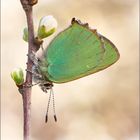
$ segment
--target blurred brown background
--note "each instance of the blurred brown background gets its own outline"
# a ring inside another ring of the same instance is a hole
[[[50,107],[49,124],[44,124],[44,117],[45,117],[48,95],[42,92],[38,86],[33,87],[32,98],[32,131],[31,140],[138,140],[138,90],[139,86],[138,79],[138,69],[139,65],[138,56],[139,49],[138,47],[139,43],[138,28],[139,30],[138,21],[139,17],[138,12],[139,4],[138,0],[69,0],[40,0],[34,8],[34,13],[35,27],[38,27],[38,20],[45,15],[52,15],[58,20],[58,29],[56,34],[70,24],[72,17],[76,17],[82,21],[87,22],[100,33],[110,39],[117,47],[121,56],[118,62],[105,70],[78,80],[63,84],[55,84],[54,88],[56,103],[56,107],[58,122],[55,123],[52,116],[52,111]],[[22,31],[26,24],[25,15],[20,3],[20,0],[10,1],[1,1],[2,8],[1,19],[1,36],[2,45],[1,52],[2,78],[1,89],[1,140],[22,140],[22,128],[23,124],[22,109],[22,102],[20,94],[19,94],[15,85],[10,76],[10,72],[16,67],[26,68],[26,62],[27,44],[22,39]],[[51,35],[53,36],[46,40],[46,44],[56,35]]]

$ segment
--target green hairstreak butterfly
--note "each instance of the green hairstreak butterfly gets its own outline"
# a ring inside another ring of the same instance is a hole
[[[95,73],[104,69],[108,67],[114,63],[119,59],[119,53],[117,49],[113,43],[105,37],[100,34],[94,29],[90,29],[87,23],[86,24],[82,24],[79,20],[75,20],[75,18],[73,18],[70,26],[66,29],[58,34],[51,42],[45,51],[42,58],[40,59],[39,64],[35,68],[40,77],[36,76],[38,77],[36,78],[40,80],[40,85],[44,91],[47,91],[52,84],[53,83],[63,83],[75,80],[88,75]]]
[[[51,42],[48,47],[44,51],[42,58],[39,59],[37,63],[34,67],[34,74],[35,72],[34,78],[35,82],[39,84],[42,90],[45,92],[53,86],[53,83],[63,83],[75,80],[88,75],[95,73],[104,69],[108,67],[114,63],[119,59],[119,53],[117,49],[113,43],[108,39],[102,35],[97,32],[97,30],[89,28],[89,27],[88,23],[84,24],[74,18],[73,18],[70,26],[66,29],[58,34]]]

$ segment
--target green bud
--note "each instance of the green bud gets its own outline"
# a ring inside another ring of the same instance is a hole
[[[27,42],[28,42],[28,28],[26,26],[23,31],[23,40]]]
[[[24,74],[22,69],[21,68],[17,68],[15,69],[11,72],[11,76],[14,81],[15,81],[16,85],[22,85],[24,82]]]
[[[42,18],[41,18],[38,29],[38,37],[41,39],[45,38],[49,36],[55,32],[57,27],[57,21],[56,20],[53,16],[49,15],[51,16],[46,16]]]

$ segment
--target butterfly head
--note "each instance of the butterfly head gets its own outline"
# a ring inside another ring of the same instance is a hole
[[[52,89],[53,85],[53,83],[49,82],[45,83],[40,83],[39,85],[43,92],[48,93],[46,92],[50,89]]]

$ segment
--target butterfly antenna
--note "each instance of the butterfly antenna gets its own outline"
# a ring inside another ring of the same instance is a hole
[[[55,122],[57,122],[57,117],[55,111],[55,101],[53,89],[51,87],[53,101],[53,106],[54,118]]]
[[[48,118],[49,106],[50,106],[51,94],[52,94],[50,89],[49,101],[48,99],[48,101],[46,114],[45,119],[46,124],[48,120]]]

